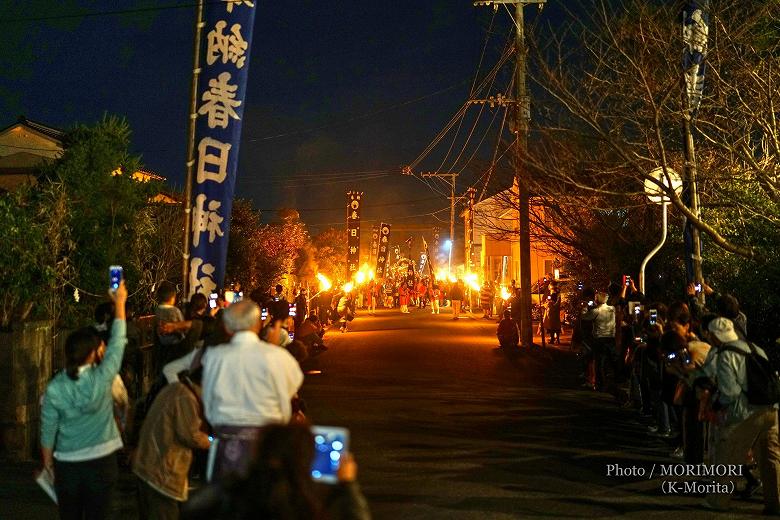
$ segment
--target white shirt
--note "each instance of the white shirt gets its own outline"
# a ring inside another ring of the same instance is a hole
[[[303,383],[303,375],[296,360],[283,348],[261,341],[253,331],[243,331],[235,334],[229,343],[209,348],[203,356],[203,399],[205,416],[213,426],[261,426],[271,423],[288,423],[292,415],[291,400]]]
[[[593,334],[595,338],[614,338],[616,326],[616,314],[614,306],[603,304],[589,310],[582,315],[582,320],[594,320],[594,326]]]

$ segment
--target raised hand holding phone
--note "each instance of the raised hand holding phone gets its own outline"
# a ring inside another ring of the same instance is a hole
[[[128,295],[124,280],[121,280],[116,290],[109,289],[109,295],[115,304],[115,319],[124,320],[126,319],[125,307]]]
[[[109,291],[115,292],[119,287],[120,283],[123,279],[123,267],[118,265],[112,265],[109,269]]]

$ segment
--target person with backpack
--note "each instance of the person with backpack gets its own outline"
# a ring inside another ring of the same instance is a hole
[[[708,324],[708,338],[717,351],[717,396],[714,407],[720,410],[720,420],[715,434],[714,465],[739,465],[744,463],[751,448],[759,469],[763,483],[764,515],[780,515],[780,502],[778,486],[780,479],[780,441],[778,437],[778,423],[777,404],[780,399],[780,386],[776,375],[770,368],[766,354],[763,349],[740,339],[735,331],[733,321],[723,317],[717,317]],[[721,511],[728,510],[731,497],[729,493],[709,494],[703,504],[708,508]],[[720,480],[724,485],[728,483],[729,477]]]

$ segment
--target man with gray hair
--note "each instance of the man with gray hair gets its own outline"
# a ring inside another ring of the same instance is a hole
[[[223,313],[224,328],[231,336],[229,343],[210,348],[203,354],[203,400],[205,416],[213,428],[215,438],[209,453],[208,476],[210,480],[218,479],[230,474],[244,475],[252,462],[253,450],[262,427],[268,424],[289,422],[292,415],[291,399],[295,396],[303,381],[303,375],[296,360],[284,349],[261,340],[258,335],[262,327],[260,307],[250,301],[242,301],[231,305]]]

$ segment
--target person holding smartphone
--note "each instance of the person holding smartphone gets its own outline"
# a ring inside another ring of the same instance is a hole
[[[256,447],[257,456],[247,476],[241,480],[210,487],[195,495],[184,507],[183,518],[190,520],[245,520],[265,518],[280,518],[304,520],[326,518],[333,520],[371,520],[371,515],[368,503],[357,482],[357,464],[350,453],[343,453],[334,484],[324,484],[319,489],[312,479],[311,469],[314,458],[314,437],[310,428],[304,425],[289,425],[273,425],[265,427]]]
[[[98,365],[98,352],[104,343],[91,326],[71,332],[65,343],[66,368],[54,376],[47,386],[43,401],[41,420],[41,448],[44,471],[53,472],[60,519],[103,519],[109,516],[111,501],[118,477],[117,452],[124,446],[113,414],[112,383],[120,369],[126,343],[126,310],[127,290],[123,281],[119,281],[116,289],[109,292],[115,306],[115,314],[107,347],[102,360]]]

